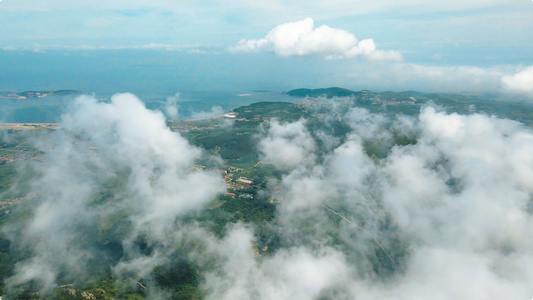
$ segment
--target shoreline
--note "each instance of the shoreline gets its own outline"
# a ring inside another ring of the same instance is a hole
[[[0,123],[0,130],[31,130],[46,129],[50,129],[54,130],[59,128],[59,123]]]

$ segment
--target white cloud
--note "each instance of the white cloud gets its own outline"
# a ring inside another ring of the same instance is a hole
[[[125,254],[113,265],[116,274],[136,280],[150,277],[154,267],[169,264],[174,256],[191,259],[201,273],[200,288],[206,299],[438,299],[530,299],[533,280],[533,220],[531,205],[533,198],[533,132],[517,122],[476,114],[470,115],[448,114],[426,106],[416,118],[404,117],[393,120],[355,108],[340,116],[352,130],[324,149],[314,142],[313,126],[308,128],[304,120],[283,125],[273,121],[269,130],[259,142],[259,148],[286,172],[271,188],[278,191],[277,222],[229,225],[221,238],[192,223],[180,223],[179,217],[201,207],[223,189],[222,180],[212,172],[191,170],[201,151],[167,129],[162,113],[149,111],[133,95],[123,94],[113,98],[111,103],[99,103],[91,98],[80,98],[63,119],[63,129],[54,133],[46,145],[54,146],[41,163],[43,174],[31,187],[42,196],[29,221],[12,240],[32,250],[28,258],[17,265],[16,275],[7,282],[15,285],[34,280],[42,286],[53,286],[55,276],[64,271],[83,281],[85,263],[102,259],[92,248],[97,230],[83,231],[84,226],[99,226],[117,213],[126,213],[133,226],[122,240]],[[95,202],[94,195],[100,185],[117,179],[113,173],[128,170],[125,190],[101,203]],[[376,142],[390,148],[386,158],[371,158],[365,142]],[[387,138],[399,132],[410,135],[417,143],[393,146]],[[135,248],[132,241],[140,237],[154,250],[147,254]],[[296,147],[286,155],[282,152],[292,144]],[[266,252],[259,250],[266,244],[273,246]],[[384,266],[390,271],[384,275],[378,268]],[[86,144],[98,148],[89,151]]]
[[[60,50],[128,50],[156,50],[177,51],[181,51],[189,49],[188,53],[197,54],[205,53],[205,50],[196,49],[197,45],[181,45],[167,44],[149,43],[151,44],[137,45],[99,45],[101,46],[93,45],[63,45],[53,44],[45,45],[35,44],[31,47],[26,46],[22,47],[10,46],[6,46],[2,48],[5,51],[29,51]]]
[[[396,51],[389,51],[377,50],[374,42],[371,38],[359,41],[353,34],[341,29],[335,29],[325,25],[315,28],[313,19],[307,18],[301,21],[285,23],[277,26],[268,33],[265,38],[255,40],[253,39],[249,40],[243,39],[235,46],[229,49],[234,52],[244,52],[271,51],[281,56],[290,56],[323,55],[326,59],[347,58],[361,56],[371,60],[380,60],[399,61],[403,58],[400,53]]]
[[[30,252],[24,260],[18,262],[14,275],[7,281],[11,287],[34,280],[43,288],[53,288],[57,276],[62,273],[73,278],[84,278],[87,266],[103,259],[93,248],[98,241],[97,230],[85,232],[86,228],[96,228],[116,217],[117,213],[128,211],[126,218],[131,225],[123,233],[120,239],[127,257],[114,267],[117,273],[128,272],[139,278],[151,273],[152,268],[165,262],[166,256],[172,249],[168,244],[168,232],[173,230],[177,218],[202,207],[226,189],[221,177],[213,171],[198,171],[193,168],[194,164],[202,155],[201,149],[195,147],[177,133],[170,131],[161,112],[148,110],[139,99],[131,94],[120,94],[112,97],[110,103],[97,102],[93,97],[79,96],[62,117],[61,129],[49,135],[43,135],[35,146],[47,153],[43,163],[33,165],[36,173],[42,175],[32,181],[32,191],[40,195],[40,200],[36,202],[34,214],[26,220],[24,226],[4,228],[17,246]],[[144,235],[157,247],[150,255],[139,253],[137,248],[132,246],[137,238]],[[123,185],[115,189],[112,196],[103,203],[94,203],[97,196],[106,189],[107,184],[123,180]]]
[[[285,124],[281,124],[276,120],[272,120],[266,137],[262,138],[259,142],[258,146],[261,158],[266,163],[270,163],[279,168],[295,168],[302,164],[310,163],[315,157],[309,154],[315,149],[315,142],[306,128],[304,120]]]
[[[506,90],[513,93],[523,94],[528,96],[533,97],[533,65],[518,72],[513,75],[507,75],[502,77],[502,82]]]
[[[442,89],[447,90],[454,89],[457,91],[483,91],[488,88],[499,88],[499,80],[503,73],[501,70],[493,69],[487,69],[470,66],[428,66],[412,64],[401,64],[403,65],[393,66],[392,70],[398,80],[406,82],[415,78],[424,82],[437,90]]]
[[[476,92],[499,92],[508,93],[533,97],[533,66],[525,68],[521,68],[517,66],[508,66],[504,65],[487,68],[483,68],[474,66],[432,66],[413,64],[402,64],[395,64],[386,69],[381,69],[374,67],[366,74],[360,75],[373,76],[381,79],[384,85],[397,83],[398,84],[409,86],[423,85],[429,91]]]
[[[422,0],[403,0],[402,2],[391,0],[365,1],[361,0],[352,1],[348,0],[334,0],[330,1],[319,0],[314,1],[315,7],[326,12],[336,10],[340,7],[347,11],[346,14],[353,13],[354,10],[358,13],[369,13],[382,11],[405,10],[429,12],[440,11],[454,11],[494,6],[498,5],[509,4],[509,1],[499,0],[492,0],[486,1],[480,0],[468,1],[452,0],[429,2]],[[522,6],[520,2],[511,4],[516,7]]]
[[[178,113],[179,109],[179,105],[176,103],[179,101],[180,95],[181,94],[177,93],[173,96],[171,96],[167,97],[167,100],[165,106],[165,112],[167,116],[170,120],[177,120],[179,116]]]
[[[281,250],[272,256],[257,260],[253,251],[254,236],[252,230],[245,228],[241,224],[230,228],[225,238],[216,244],[220,263],[219,270],[209,273],[204,281],[203,288],[206,293],[206,299],[294,299],[298,300],[317,299],[323,291],[344,284],[344,280],[349,277],[349,270],[342,254],[332,249],[326,249],[317,253],[304,247],[297,247]]]
[[[533,233],[533,219],[530,209],[533,191],[533,185],[530,179],[533,175],[533,132],[517,122],[478,114],[470,115],[447,114],[426,106],[417,119],[401,120],[391,123],[400,130],[412,133],[416,126],[417,144],[393,147],[387,158],[377,161],[371,160],[363,149],[364,141],[375,141],[375,134],[367,134],[362,130],[367,123],[373,133],[397,129],[379,125],[385,117],[358,110],[348,113],[353,130],[342,144],[330,151],[314,165],[293,170],[271,188],[282,190],[278,211],[280,215],[282,231],[289,244],[310,249],[328,249],[343,259],[347,267],[338,281],[337,291],[342,299],[394,299],[400,296],[407,299],[475,299],[528,298],[533,280],[533,243],[527,237]],[[394,257],[396,251],[405,254],[395,276],[382,283],[368,260],[382,246],[387,255]],[[318,270],[311,273],[329,272],[329,267],[319,264],[321,257],[315,256],[311,259]],[[340,222],[338,231],[327,225],[334,220],[326,216],[334,213]],[[259,290],[259,299],[268,299],[273,294],[266,290]],[[404,244],[392,244],[395,230]],[[381,222],[391,225],[378,230],[372,225]],[[321,295],[327,292],[327,286],[322,285]],[[287,257],[286,265],[297,259]],[[326,246],[331,244],[338,246],[334,250]],[[262,282],[268,282],[272,278],[265,278]]]
[[[217,6],[226,10],[233,10],[245,8],[255,12],[268,12],[273,15],[298,10],[308,14],[331,15],[334,11],[335,15],[349,15],[370,13],[404,7],[421,11],[452,11],[487,7],[499,5],[511,5],[515,7],[525,7],[528,3],[524,4],[519,2],[513,3],[503,0],[493,0],[485,1],[481,0],[467,1],[451,0],[431,3],[421,0],[405,0],[400,3],[392,0],[365,1],[361,0],[352,1],[348,0],[339,0],[291,1],[291,2],[276,0],[266,2],[261,0],[252,0],[224,1],[207,1],[202,5],[189,1],[183,1],[157,0],[148,1],[144,0],[136,0],[130,1],[120,0],[103,3],[86,0],[82,0],[74,2],[66,2],[62,0],[39,1],[35,0],[21,0],[17,1],[6,1],[2,5],[11,10],[46,10],[96,7],[108,9],[136,9],[159,8],[168,10],[185,11],[190,14],[194,14],[199,10],[211,6]]]
[[[16,51],[19,49],[16,47],[10,46],[6,46],[1,49],[4,51]]]
[[[380,64],[357,63],[349,69],[346,67],[344,72],[341,74],[349,78],[349,82],[357,82],[359,87],[378,90],[387,89],[403,91],[408,90],[415,90],[429,92],[500,92],[505,91],[501,80],[504,75],[516,73],[517,68],[515,66],[501,65],[485,68],[474,66],[460,66],[428,65],[408,63]],[[347,80],[339,76],[338,80]]]
[[[77,9],[81,8],[85,9],[94,7],[108,9],[143,9],[156,8],[177,9],[175,1],[165,0],[155,0],[151,1],[141,0],[136,0],[130,1],[120,0],[102,3],[88,0],[82,0],[74,2],[59,0],[51,0],[46,2],[31,0],[23,0],[21,1],[7,1],[3,4],[7,10],[24,10],[29,11],[33,10],[38,11],[47,11],[57,9]],[[181,5],[182,8],[191,7],[187,5]]]
[[[219,106],[213,106],[210,111],[193,112],[189,119],[195,119],[199,120],[204,119],[208,119],[216,117],[221,115],[224,114],[225,111]]]

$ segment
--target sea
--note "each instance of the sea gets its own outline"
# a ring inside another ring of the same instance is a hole
[[[286,95],[277,91],[249,91],[242,93],[223,91],[185,91],[178,94],[160,94],[155,92],[152,94],[148,93],[136,96],[143,101],[148,109],[161,110],[164,114],[168,97],[175,97],[179,100],[176,103],[178,107],[179,118],[185,120],[202,113],[221,112],[228,112],[235,108],[257,102],[296,102],[297,99]],[[56,95],[40,98],[16,99],[4,99],[0,98],[0,122],[9,123],[55,123],[60,122],[61,115],[67,112],[70,103],[83,94],[72,94],[68,95]],[[99,94],[91,93],[90,95],[103,102],[109,102],[113,94]]]
[[[283,89],[288,90],[301,84],[295,83],[289,86],[283,86],[282,73],[278,83],[263,78],[264,74],[258,71],[254,75],[242,74],[238,69],[240,64],[231,57],[216,59],[178,52],[132,51],[48,51],[42,52],[20,51],[0,51],[0,92],[15,92],[49,90],[81,90],[83,94],[90,95],[101,101],[109,101],[114,94],[127,92],[135,95],[144,102],[147,108],[155,110],[164,110],[168,97],[178,97],[179,117],[183,120],[202,112],[221,111],[229,111],[237,107],[263,101],[278,101],[293,102],[297,100],[284,94]],[[79,94],[72,94],[13,100],[0,97],[0,122],[9,123],[56,123]]]

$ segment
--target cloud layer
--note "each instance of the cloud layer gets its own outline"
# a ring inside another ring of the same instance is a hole
[[[282,56],[290,56],[323,55],[326,59],[347,58],[361,56],[371,60],[401,61],[402,57],[400,53],[396,51],[389,51],[377,50],[373,39],[367,39],[359,41],[354,35],[346,31],[329,27],[325,25],[315,28],[313,19],[307,18],[300,21],[285,23],[277,26],[268,33],[265,38],[260,39],[242,40],[234,47],[230,48],[231,51],[240,52],[270,51]]]
[[[287,168],[292,168],[299,165],[313,162],[314,156],[312,153],[315,148],[315,142],[307,130],[304,119],[293,123],[282,125],[274,119],[270,124],[267,137],[260,140],[258,146],[261,157],[266,163],[270,163],[280,169]]]
[[[502,81],[505,88],[509,92],[521,94],[529,96],[533,98],[533,66],[530,66],[512,75],[507,75],[502,77]]]
[[[321,289],[315,296],[306,296],[303,292],[293,297],[310,300],[318,295],[340,299],[369,299],[390,298],[397,299],[523,298],[530,297],[533,280],[533,245],[527,237],[533,233],[533,217],[531,213],[533,186],[529,180],[533,174],[533,133],[517,122],[476,114],[467,116],[446,113],[432,107],[425,107],[417,119],[402,117],[392,120],[357,109],[352,109],[345,116],[352,128],[345,141],[323,156],[320,163],[294,166],[280,181],[272,185],[281,201],[278,211],[282,222],[280,230],[293,252],[302,247],[312,252],[305,266],[312,277],[300,276],[300,286],[310,284],[333,266],[339,271],[334,287],[318,280],[315,285]],[[384,256],[381,266],[393,265],[396,273],[393,279],[381,281],[386,271],[377,267],[374,255],[379,252]],[[377,160],[370,157],[368,143],[389,149],[386,158]],[[411,144],[394,147],[393,137],[399,133],[416,138]],[[283,265],[289,269],[298,264],[295,258],[287,258]],[[277,292],[262,294],[261,299],[268,299]],[[339,228],[327,226],[337,220]]]
[[[154,270],[184,260],[194,265],[200,277],[199,287],[205,299],[487,299],[528,299],[533,291],[533,242],[529,238],[533,233],[533,132],[518,122],[480,114],[465,115],[449,114],[437,107],[425,106],[417,117],[399,116],[389,117],[350,106],[350,102],[329,102],[331,115],[322,106],[323,121],[320,126],[304,119],[287,124],[275,120],[257,137],[259,154],[279,171],[280,176],[270,179],[263,193],[277,201],[276,220],[246,224],[238,220],[216,234],[196,221],[186,221],[224,189],[223,181],[215,172],[194,170],[194,162],[202,157],[202,151],[168,129],[162,113],[150,111],[132,94],[113,96],[111,103],[100,103],[90,97],[80,97],[63,117],[61,130],[40,139],[36,145],[47,154],[45,161],[34,165],[37,176],[31,190],[38,195],[27,222],[13,223],[4,229],[24,258],[16,265],[15,274],[7,282],[14,296],[18,287],[32,282],[42,289],[53,288],[59,282],[90,279],[95,270],[111,267],[115,278],[145,283],[150,299],[169,299],[172,295],[153,280]],[[344,129],[336,135],[333,125]]]
[[[61,129],[37,142],[37,147],[47,153],[47,159],[41,164],[33,165],[38,175],[33,181],[33,192],[40,196],[32,216],[24,226],[9,226],[3,229],[10,235],[15,247],[25,252],[27,258],[17,263],[14,275],[6,281],[13,288],[32,281],[45,290],[54,287],[58,278],[76,280],[89,280],[88,269],[102,267],[102,263],[109,262],[118,250],[105,251],[111,241],[121,243],[124,254],[115,270],[119,274],[127,273],[138,280],[150,274],[152,269],[166,261],[164,253],[170,251],[166,237],[175,225],[176,218],[201,208],[225,189],[223,181],[215,172],[193,170],[194,162],[202,156],[202,150],[192,146],[178,134],[170,131],[161,112],[148,110],[140,100],[130,93],[112,96],[111,103],[97,102],[93,97],[83,96],[78,98],[67,114],[63,115]],[[151,253],[141,252],[137,246],[138,239],[143,239],[155,248]]]

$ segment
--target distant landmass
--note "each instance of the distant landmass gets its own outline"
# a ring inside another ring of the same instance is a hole
[[[353,96],[356,92],[347,89],[336,87],[331,87],[329,88],[309,89],[305,88],[290,90],[292,91],[287,92],[288,95],[296,97],[313,97],[326,96],[327,98],[338,97],[344,97]]]
[[[0,98],[7,99],[19,99],[38,98],[42,98],[53,95],[60,95],[75,94],[82,93],[82,91],[78,90],[54,90],[52,91],[31,91],[17,92],[19,93],[13,92],[0,92]]]
[[[369,90],[353,91],[348,89],[337,87],[330,87],[328,88],[323,88],[313,89],[303,88],[291,90],[285,93],[290,96],[303,98],[308,97],[314,98],[319,97],[333,98],[334,97],[353,97],[363,101],[367,100],[373,102],[393,102],[408,101],[425,100],[439,98],[451,98],[455,99],[459,98],[464,99],[481,99],[482,97],[474,95],[470,95],[446,93],[426,93],[414,91],[410,91],[394,92],[390,91],[380,92],[374,92]],[[487,96],[482,98],[487,100]]]
[[[392,92],[393,91],[375,92],[369,90],[353,91],[348,89],[337,87],[310,89],[304,88],[291,90],[285,93],[291,97],[306,98],[315,98],[324,97],[328,98],[339,97],[352,97],[360,104],[374,104],[397,105],[419,105],[431,100],[437,102],[442,105],[454,105],[458,102],[463,103],[482,100],[485,101],[495,101],[494,97],[483,97],[476,95],[455,94],[447,93],[426,93],[414,91]]]
[[[287,95],[295,97],[303,98],[307,97],[312,98],[324,97],[328,98],[339,97],[351,97],[361,104],[374,104],[397,105],[415,105],[425,103],[429,100],[448,97],[451,95],[439,94],[426,94],[414,91],[398,92],[393,92],[389,91],[383,92],[373,92],[368,90],[354,91],[347,89],[336,87],[332,87],[328,88],[308,89],[306,88],[296,89],[286,92]],[[453,95],[454,100],[461,95]]]
[[[391,91],[379,92],[374,92],[369,90],[353,91],[348,89],[336,87],[312,89],[304,88],[291,90],[285,93],[290,96],[301,98],[308,98],[307,102],[321,102],[322,97],[328,98],[339,97],[350,97],[349,101],[352,101],[361,107],[365,108],[374,113],[382,113],[391,114],[400,113],[408,115],[415,115],[419,113],[421,106],[431,102],[441,106],[449,111],[454,112],[467,114],[475,112],[481,112],[489,114],[494,114],[506,118],[520,121],[531,126],[533,123],[532,103],[521,101],[511,101],[492,94],[482,95],[443,93],[427,93],[415,91],[409,91],[395,92]]]

